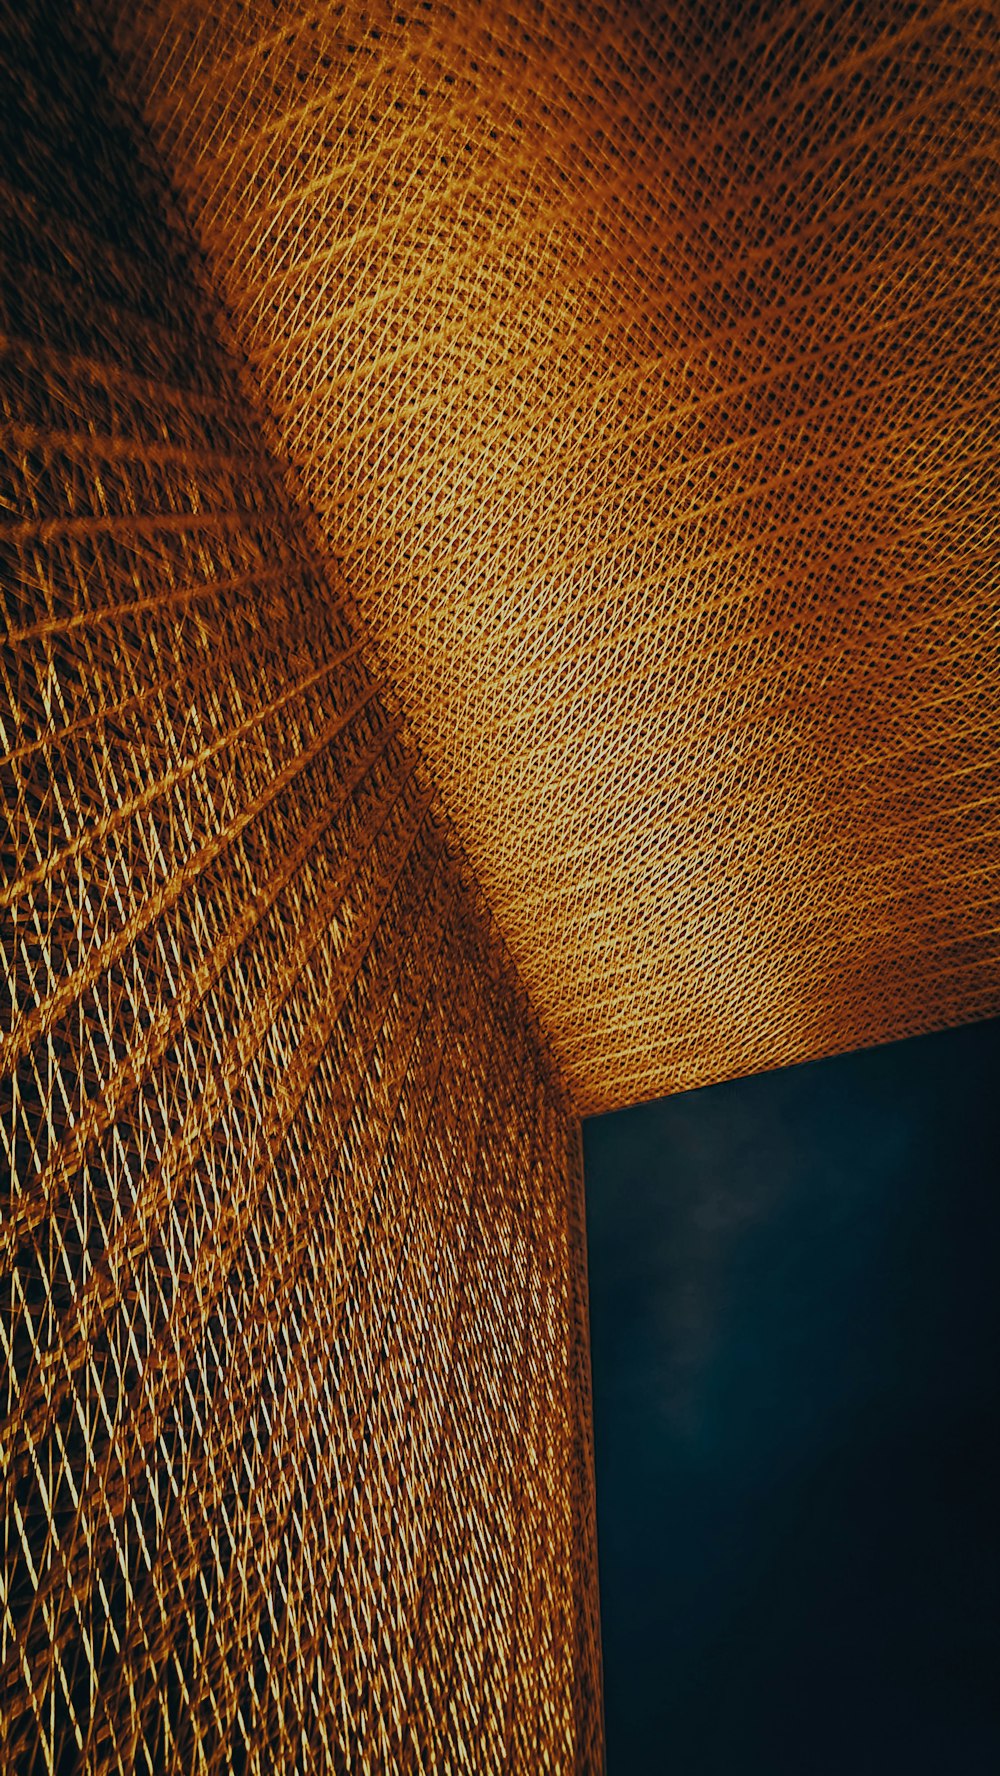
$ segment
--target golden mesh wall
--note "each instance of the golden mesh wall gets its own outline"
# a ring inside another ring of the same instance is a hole
[[[466,886],[428,787],[326,581],[313,565],[194,293],[195,269],[161,224],[162,196],[58,4],[0,13],[2,536],[5,626],[0,663],[3,829],[0,914],[5,990],[0,1046],[3,1546],[0,1552],[0,1766],[12,1771],[599,1771],[601,1729],[578,1133],[507,956]]]
[[[104,0],[123,62],[196,225],[269,413],[361,609],[582,1109],[593,1109],[1000,1010],[997,870],[998,30],[992,5],[792,2],[727,7],[565,0],[358,3],[354,0]]]

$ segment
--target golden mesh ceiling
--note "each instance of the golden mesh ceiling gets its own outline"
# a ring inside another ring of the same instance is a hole
[[[621,4],[383,5],[110,1],[116,46],[199,235],[266,411],[356,600],[584,1111],[1000,1010],[997,870],[998,130],[1000,39],[994,7],[796,4],[651,9]]]

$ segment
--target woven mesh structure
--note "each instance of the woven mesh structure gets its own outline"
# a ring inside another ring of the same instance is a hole
[[[0,658],[3,832],[0,922],[6,994],[0,1042],[3,1545],[0,1549],[0,1764],[6,1772],[598,1771],[603,1763],[578,1128],[510,961],[469,883],[423,770],[360,652],[356,633],[312,556],[198,296],[199,270],[163,224],[164,195],[58,1],[0,13],[0,383],[5,631]]]
[[[265,407],[371,634],[584,1111],[1000,1010],[997,873],[998,133],[1000,34],[992,5],[780,0],[736,6],[578,0],[359,3],[354,0],[104,0],[119,52],[209,259]]]

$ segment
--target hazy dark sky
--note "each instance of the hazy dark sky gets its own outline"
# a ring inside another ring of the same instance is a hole
[[[1000,1022],[995,1022],[744,1080],[591,1120],[584,1126],[609,1776],[968,1776],[1000,1772],[1000,1462],[996,1419],[1000,1403]]]

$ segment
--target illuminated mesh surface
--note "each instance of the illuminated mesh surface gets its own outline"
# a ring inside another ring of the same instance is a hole
[[[993,6],[777,3],[710,7],[538,0],[491,4],[275,0],[104,0],[127,71],[203,241],[266,406],[361,609],[582,1108],[589,1110],[1000,1010],[997,877],[998,31]]]
[[[56,5],[2,25],[0,372],[5,630],[0,665],[4,839],[0,925],[7,996],[0,1035],[3,1537],[0,1565],[0,1763],[5,1771],[598,1771],[602,1760],[578,1136],[507,957],[464,887],[441,818],[325,582],[313,569],[192,294],[192,268],[163,235],[159,194]]]

